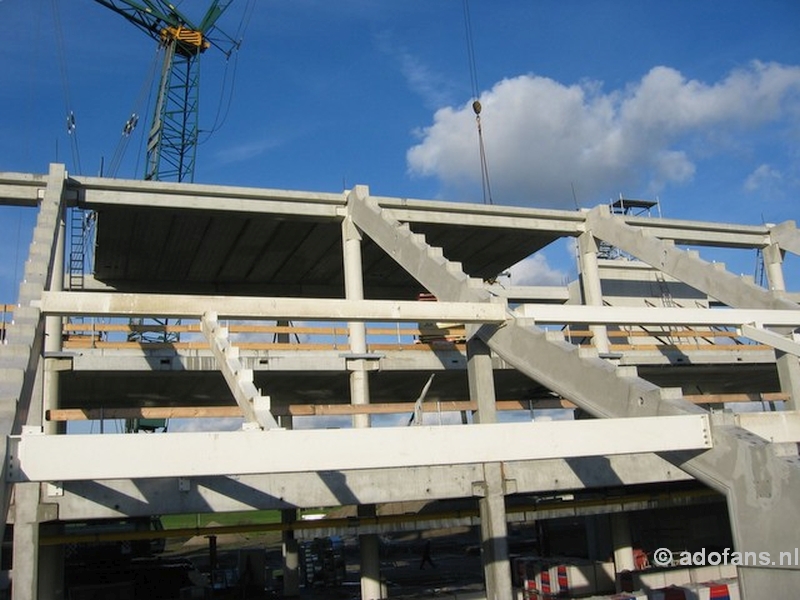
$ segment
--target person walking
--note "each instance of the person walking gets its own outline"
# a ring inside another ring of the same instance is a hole
[[[425,544],[423,549],[423,553],[419,569],[424,569],[426,563],[431,565],[433,568],[437,568],[431,557],[431,543],[428,539]]]

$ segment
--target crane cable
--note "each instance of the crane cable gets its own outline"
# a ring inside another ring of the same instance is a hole
[[[60,71],[66,107],[66,124],[72,152],[73,165],[79,174],[82,172],[77,134],[77,125],[75,115],[72,109],[66,65],[63,34],[60,16],[58,9],[58,0],[52,0],[52,7],[57,45]]]
[[[112,177],[116,177],[131,139],[142,114],[142,109],[151,92],[160,61],[160,46],[154,54],[154,55],[138,96],[135,102],[130,116],[123,126],[120,138],[109,166],[107,176]],[[135,172],[138,171],[138,162]],[[146,105],[149,106],[149,100]]]
[[[211,135],[222,128],[229,114],[233,99],[238,63],[239,50],[244,39],[244,36],[251,19],[255,6],[254,0],[248,0],[236,31],[234,35],[235,44],[233,48],[226,57],[225,70],[223,77],[223,81],[214,122],[210,129],[203,131],[206,137],[202,140],[198,140],[198,145],[207,142]],[[230,83],[228,83],[228,77],[231,53],[235,53]]]
[[[483,200],[484,204],[493,204],[489,174],[488,164],[485,150],[481,120],[480,115],[482,108],[479,98],[479,91],[472,33],[471,19],[469,7],[469,0],[463,0],[464,19],[469,66],[473,100],[472,107],[475,114],[478,137],[481,169],[481,176]]]

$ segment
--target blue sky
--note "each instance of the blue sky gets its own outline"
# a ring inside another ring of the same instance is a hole
[[[800,171],[800,4],[794,0],[704,1],[470,0],[472,36],[490,178],[494,203],[570,209],[607,202],[613,197],[659,198],[664,217],[751,223],[796,219]],[[462,0],[407,1],[237,0],[218,25],[235,33],[248,6],[252,9],[240,50],[227,64],[213,49],[203,56],[200,127],[209,130],[233,89],[225,123],[199,147],[196,182],[329,191],[366,183],[374,194],[481,202],[480,170]],[[139,136],[150,117],[145,104],[136,106],[155,56],[155,43],[116,14],[90,0],[0,0],[4,34],[0,40],[0,171],[45,172],[50,161],[66,162],[69,172],[96,176],[102,159],[110,165],[125,122],[134,110],[142,115],[116,176],[141,179],[144,166]],[[5,260],[0,268],[0,301],[12,301],[27,249],[32,214],[17,209],[0,211],[6,235],[0,242]],[[553,283],[574,271],[566,245],[530,262],[519,280]],[[75,160],[64,122],[68,110],[75,111],[80,165]],[[739,270],[752,272],[752,257],[747,256]],[[796,263],[786,262],[791,283]],[[192,14],[190,1],[177,5]]]

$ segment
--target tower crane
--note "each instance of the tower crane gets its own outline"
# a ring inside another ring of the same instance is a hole
[[[229,56],[241,43],[218,29],[215,24],[234,0],[213,0],[199,22],[195,23],[168,0],[94,0],[99,4],[111,9],[158,42],[163,58],[152,120],[147,136],[145,180],[193,182],[199,131],[199,57],[212,46]],[[177,335],[166,332],[167,320],[154,319],[157,334],[153,336],[144,319],[136,319],[131,324],[137,326],[128,338],[134,341],[147,342],[177,341]],[[70,265],[70,281],[81,287],[85,258],[85,248],[79,230],[72,234],[73,244]],[[85,225],[90,219],[73,214],[76,230],[85,229]],[[134,115],[126,124],[124,132],[127,136],[135,126],[138,118]],[[73,272],[82,275],[73,277]]]
[[[167,0],[94,0],[119,14],[158,42],[164,53],[153,118],[148,135],[145,180],[193,182],[198,133],[199,56],[212,46],[229,56],[239,43],[214,26],[233,0],[213,0],[199,23],[195,24]]]

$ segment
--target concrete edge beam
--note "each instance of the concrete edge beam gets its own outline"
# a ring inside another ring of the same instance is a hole
[[[247,430],[235,432],[205,432],[146,435],[117,434],[61,435],[30,434],[10,437],[9,480],[14,481],[58,481],[95,479],[208,476],[230,474],[282,473],[495,462],[651,452],[708,450],[712,445],[708,416],[703,414],[640,418],[470,425],[466,426],[350,429],[344,430]],[[310,454],[307,448],[326,448],[324,453]]]
[[[522,318],[538,324],[588,324],[651,325],[713,326],[718,325],[740,326],[744,323],[758,323],[764,326],[800,326],[800,311],[785,309],[721,309],[699,308],[649,307],[525,304],[517,308],[516,312]]]
[[[79,316],[154,316],[170,318],[200,318],[205,312],[216,312],[220,319],[274,319],[338,321],[390,321],[394,322],[447,321],[466,323],[501,323],[507,318],[505,302],[421,302],[411,301],[280,298],[213,296],[193,296],[173,294],[144,294],[85,292],[44,292],[39,306],[44,314]]]

